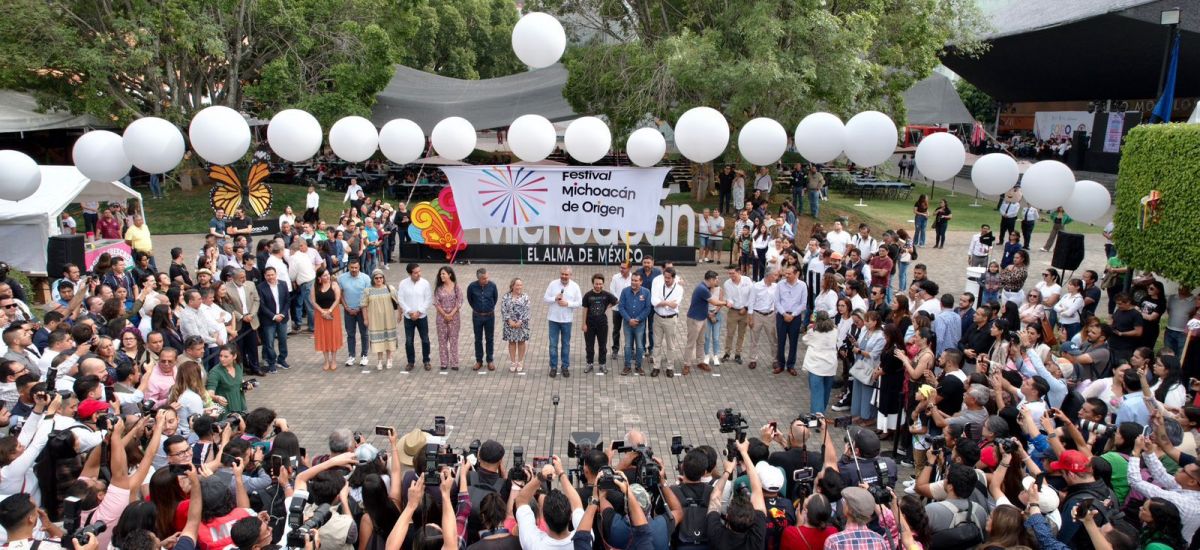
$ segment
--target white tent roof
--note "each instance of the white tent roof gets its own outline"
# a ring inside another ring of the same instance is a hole
[[[50,236],[60,234],[59,217],[69,204],[89,201],[112,202],[136,198],[141,200],[141,194],[119,182],[90,181],[73,166],[41,166],[42,181],[38,191],[28,198],[17,202],[0,200],[0,242],[13,243],[40,243],[33,246],[9,246],[3,258],[12,266],[30,273],[45,274],[47,253],[45,244]]]
[[[0,90],[0,133],[91,127],[99,125],[97,120],[89,115],[77,115],[67,112],[60,111],[38,112],[37,100],[31,95],[11,90]]]

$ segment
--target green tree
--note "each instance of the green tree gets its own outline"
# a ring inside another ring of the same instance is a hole
[[[968,111],[978,120],[985,125],[992,125],[996,119],[997,111],[997,105],[993,98],[966,80],[959,78],[956,83],[956,90]]]
[[[445,76],[466,79],[489,78],[513,74],[525,69],[512,51],[510,42],[511,30],[519,18],[511,0],[422,0],[411,10],[420,24],[393,33],[411,33],[410,39],[402,42],[409,45],[399,59],[403,64]]]

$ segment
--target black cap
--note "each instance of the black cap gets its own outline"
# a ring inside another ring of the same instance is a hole
[[[478,457],[482,462],[491,463],[496,463],[503,459],[505,452],[503,445],[493,440],[486,440],[480,447]]]

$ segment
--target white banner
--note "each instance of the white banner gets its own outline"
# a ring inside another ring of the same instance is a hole
[[[1107,127],[1103,144],[1103,152],[1108,153],[1120,153],[1124,124],[1125,112],[1110,112],[1108,118]]]
[[[1085,111],[1046,111],[1035,113],[1035,135],[1038,139],[1045,140],[1065,137],[1069,139],[1075,131],[1082,130],[1091,136],[1092,130],[1091,126],[1094,120],[1094,115]]]
[[[454,193],[458,219],[463,229],[545,226],[617,230],[635,232],[654,232],[657,223],[664,179],[671,168],[595,167],[553,167],[507,165],[503,166],[466,166],[441,168],[448,178]]]

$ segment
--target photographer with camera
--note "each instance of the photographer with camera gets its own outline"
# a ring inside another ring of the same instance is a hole
[[[822,464],[822,455],[818,452],[807,450],[806,443],[810,428],[820,430],[824,424],[824,418],[816,415],[799,417],[791,422],[786,436],[778,430],[774,422],[760,428],[761,439],[768,444],[779,443],[785,450],[772,453],[767,458],[768,463],[781,469],[787,481],[782,494],[794,500],[801,500],[805,497],[800,488],[802,481],[797,479],[797,473],[809,480],[807,491],[811,491],[814,472],[820,469]]]
[[[149,472],[154,453],[145,453],[141,461],[131,473],[127,463],[126,449],[131,442],[142,435],[145,429],[145,418],[126,429],[123,419],[115,416],[108,437],[107,449],[110,456],[109,470],[112,479],[107,483],[100,479],[100,459],[104,452],[91,452],[78,479],[67,488],[67,497],[78,499],[80,510],[79,518],[65,518],[63,522],[79,519],[79,525],[86,526],[98,522],[104,523],[108,528],[98,535],[100,549],[107,549],[111,538],[111,533],[125,508],[132,502],[138,500],[137,493],[133,490],[141,487]],[[156,448],[161,442],[163,415],[160,411],[149,440],[149,448]]]
[[[836,466],[846,486],[851,487],[863,482],[871,484],[883,481],[880,475],[885,475],[893,484],[898,478],[898,467],[893,459],[880,456],[880,439],[874,431],[856,426],[850,426],[847,431],[844,451]],[[828,450],[833,445],[827,445]]]
[[[983,541],[985,528],[988,521],[988,510],[969,498],[976,488],[977,476],[974,468],[965,464],[951,463],[947,469],[945,489],[946,495],[945,499],[929,503],[924,507],[931,529],[935,534],[935,548],[938,536],[945,532],[948,537],[953,533],[961,533],[953,540],[965,544],[977,544]],[[963,524],[974,524],[974,526],[959,530],[950,531]],[[972,538],[977,535],[977,540]]]
[[[704,479],[712,468],[704,451],[699,448],[694,448],[685,454],[679,466],[680,474],[679,483],[669,488],[670,498],[680,504],[680,513],[677,518],[677,526],[672,543],[677,548],[683,549],[694,548],[707,548],[708,543],[707,528],[707,509],[714,490],[713,483]]]
[[[526,470],[529,480],[515,497],[516,514],[519,530],[519,537],[523,550],[533,550],[573,547],[572,538],[574,531],[582,520],[584,510],[579,496],[569,481],[558,457],[551,456],[552,464],[546,464],[535,476],[531,468]],[[551,489],[542,501],[540,508],[542,517],[549,531],[543,531],[538,528],[537,518],[531,508],[530,503],[543,484],[550,485],[554,479],[560,480],[561,490]]]
[[[749,442],[745,440],[735,442],[737,457],[728,457],[724,464],[724,468],[710,497],[707,518],[707,534],[711,548],[758,550],[764,548],[766,537],[767,512],[761,482],[755,466],[749,455]],[[727,484],[733,481],[739,463],[743,466],[750,485],[750,490],[735,492],[723,514],[721,512],[721,497]]]
[[[37,503],[41,501],[38,482],[33,470],[34,463],[48,442],[50,434],[53,429],[54,419],[62,404],[62,396],[58,394],[48,394],[43,391],[34,394],[35,404],[27,422],[18,435],[10,435],[0,439],[0,495],[10,495],[18,493],[28,493]]]
[[[5,540],[0,549],[7,550],[27,550],[34,548],[41,550],[56,550],[62,548],[63,543],[78,550],[98,550],[99,545],[94,535],[88,533],[83,544],[73,539],[70,543],[62,540],[65,534],[62,529],[50,521],[44,511],[40,510],[29,493],[17,493],[0,500],[0,527],[4,528]]]
[[[295,476],[294,485],[284,503],[284,510],[292,511],[297,500],[303,503],[302,512],[306,520],[316,514],[321,507],[328,508],[329,518],[318,528],[326,550],[354,550],[358,541],[359,533],[351,512],[348,499],[348,488],[345,477],[357,463],[357,457],[352,453],[343,453],[301,472]],[[294,471],[291,466],[285,464],[280,467],[280,482],[286,484],[285,479]],[[291,518],[285,518],[281,540],[287,540]]]
[[[624,548],[628,550],[664,550],[670,535],[670,529],[662,515],[650,520],[647,511],[651,505],[650,495],[643,486],[629,481],[622,473],[609,469],[589,488],[592,494],[598,494],[599,498],[592,497],[578,529],[572,538],[575,550],[587,550],[593,548],[593,525],[604,530],[604,547]],[[626,514],[617,514],[608,496],[609,492],[620,495]],[[612,488],[608,491],[601,488],[602,484],[611,484]]]
[[[471,498],[471,513],[468,518],[465,535],[466,540],[471,544],[481,539],[480,532],[483,528],[481,517],[483,506],[483,499],[490,494],[498,495],[503,502],[508,503],[512,486],[507,477],[503,462],[505,455],[505,449],[503,445],[493,440],[488,440],[480,444],[476,457],[475,465],[468,468],[465,486]],[[585,466],[585,476],[587,471]]]

